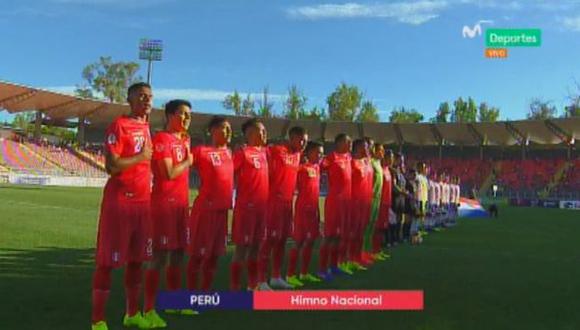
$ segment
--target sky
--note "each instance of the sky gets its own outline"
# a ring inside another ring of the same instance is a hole
[[[296,84],[308,98],[308,107],[325,106],[326,97],[342,82],[358,86],[364,93],[364,97],[378,105],[381,121],[387,121],[391,109],[400,106],[418,109],[427,119],[434,116],[439,103],[472,96],[478,103],[484,101],[501,109],[501,120],[525,119],[530,100],[537,98],[552,102],[561,112],[580,81],[580,1],[500,0],[448,0],[338,1],[172,0],[1,0],[0,5],[0,28],[3,38],[0,55],[0,80],[71,93],[82,81],[81,73],[84,66],[97,60],[99,56],[110,56],[117,61],[137,61],[141,64],[140,76],[146,77],[146,62],[138,60],[138,43],[141,38],[162,39],[164,44],[163,61],[154,63],[153,78],[155,104],[160,105],[172,98],[184,98],[193,102],[195,111],[210,113],[229,113],[221,105],[224,96],[236,90],[243,94],[251,93],[258,101],[262,88],[268,87],[276,114],[283,112],[283,103],[289,86]],[[537,28],[542,30],[542,46],[510,48],[507,59],[489,59],[484,57],[486,28]],[[483,31],[482,35],[469,38],[462,35],[463,26],[474,28],[479,21]],[[0,121],[10,117],[2,110]]]

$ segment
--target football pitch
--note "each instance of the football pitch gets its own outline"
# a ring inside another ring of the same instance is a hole
[[[305,287],[309,289],[343,289],[360,290],[424,289],[425,310],[411,312],[261,312],[239,311],[234,312],[212,311],[193,317],[164,316],[169,325],[168,329],[255,329],[281,330],[316,329],[422,329],[580,329],[580,242],[577,237],[580,232],[580,212],[560,209],[518,208],[500,206],[500,218],[492,220],[461,220],[455,228],[428,236],[420,247],[400,246],[394,249],[390,260],[376,264],[367,271],[339,278],[332,282]],[[102,189],[12,186],[0,186],[0,329],[90,329],[90,300],[96,227]],[[107,313],[109,329],[122,329],[121,320],[124,310],[122,273],[116,270]],[[229,255],[221,259],[215,289],[227,289]],[[312,261],[313,272],[317,264],[316,255]]]

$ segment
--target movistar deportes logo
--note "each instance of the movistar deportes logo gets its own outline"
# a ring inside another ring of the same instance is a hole
[[[462,32],[463,38],[468,38],[472,39],[482,34],[482,29],[481,24],[493,24],[493,21],[489,20],[480,20],[475,24],[473,28],[471,28],[467,25],[463,26]]]

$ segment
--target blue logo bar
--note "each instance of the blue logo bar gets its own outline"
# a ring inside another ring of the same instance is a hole
[[[168,309],[191,309],[201,311],[217,309],[222,310],[253,310],[253,293],[246,291],[235,292],[221,291],[182,291],[162,291],[158,294],[156,307],[161,310]]]

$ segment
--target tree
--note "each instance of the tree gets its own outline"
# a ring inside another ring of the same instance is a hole
[[[243,101],[242,104],[241,115],[248,116],[255,116],[256,114],[254,110],[255,105],[255,101],[252,98],[250,93],[248,93],[246,97]]]
[[[378,122],[379,120],[378,110],[374,104],[370,101],[365,101],[362,105],[361,110],[358,115],[357,117],[357,121],[360,122]]]
[[[327,100],[329,116],[330,120],[339,121],[352,121],[355,119],[361,103],[362,97],[362,92],[354,85],[350,86],[343,82],[335,90],[335,91],[328,96]]]
[[[323,121],[327,120],[327,115],[326,111],[322,108],[315,106],[310,111],[302,110],[299,114],[298,119],[302,119],[319,121]]]
[[[499,119],[500,112],[499,108],[495,107],[489,107],[486,102],[482,102],[479,107],[479,121],[482,122],[495,122]]]
[[[417,123],[422,121],[424,117],[423,115],[414,109],[407,109],[402,106],[401,107],[393,109],[389,117],[389,121],[395,123]]]
[[[445,123],[449,121],[448,117],[451,113],[450,106],[448,102],[444,102],[440,104],[435,117],[431,119],[431,122],[440,123]]]
[[[305,106],[307,102],[307,98],[303,95],[302,91],[299,90],[296,85],[291,85],[288,90],[288,96],[284,105],[285,109],[285,117],[292,120],[299,119],[301,115],[305,113]]]
[[[258,116],[265,118],[269,118],[273,117],[273,103],[268,101],[268,87],[264,87],[263,92],[262,100],[261,100],[258,111]]]
[[[552,105],[550,101],[544,101],[539,98],[535,98],[530,102],[529,109],[527,116],[528,119],[537,120],[543,120],[553,118],[557,115],[557,111],[556,107]]]
[[[116,102],[120,103],[125,102],[127,95],[127,88],[132,84],[143,79],[137,75],[139,68],[139,64],[135,62],[114,62],[110,56],[105,57],[101,56],[97,62],[87,65],[82,72],[82,76],[86,81],[86,85],[78,86],[75,92],[78,96],[93,98],[97,95],[102,95],[111,102]]]
[[[32,132],[34,129],[34,125],[33,123],[35,119],[35,113],[33,112],[23,112],[15,115],[13,119],[12,126],[13,128],[17,128],[22,130],[25,132]]]
[[[235,115],[241,115],[242,113],[242,99],[240,95],[236,89],[233,94],[228,95],[227,94],[222,103],[224,107],[225,108],[229,110],[234,112]]]
[[[460,97],[454,102],[454,107],[450,121],[459,123],[464,122],[475,122],[477,118],[477,106],[474,100],[469,96],[467,103]]]

